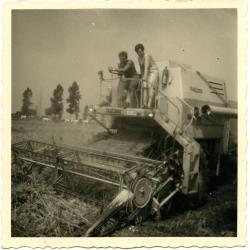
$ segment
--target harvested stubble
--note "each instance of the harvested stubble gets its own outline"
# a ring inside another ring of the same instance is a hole
[[[19,178],[16,180],[20,183],[15,182],[15,185],[12,185],[12,217],[11,221],[12,237],[40,237],[44,236],[48,237],[52,236],[55,237],[62,236],[66,237],[69,236],[71,237],[82,236],[99,212],[97,208],[84,202],[78,198],[66,197],[65,195],[56,193],[52,186],[49,186],[41,176],[36,177],[31,174],[31,175],[22,176],[22,180],[20,182],[20,170],[18,170],[18,174]],[[15,170],[12,170],[12,177],[14,178],[14,174]]]

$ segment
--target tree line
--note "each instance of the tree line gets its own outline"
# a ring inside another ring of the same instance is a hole
[[[64,89],[61,84],[58,84],[54,90],[53,91],[52,97],[50,99],[50,105],[49,107],[45,109],[45,115],[48,116],[54,116],[54,117],[59,119],[60,120],[62,119],[63,109],[64,111],[63,99]],[[78,119],[80,110],[79,106],[81,98],[79,87],[76,81],[74,81],[70,87],[68,89],[68,93],[69,95],[66,101],[68,104],[68,108],[65,110],[71,115],[75,115],[75,118]],[[22,103],[21,114],[27,116],[36,115],[36,110],[32,109],[32,104],[31,100],[33,94],[31,89],[27,88],[23,93],[23,98]]]

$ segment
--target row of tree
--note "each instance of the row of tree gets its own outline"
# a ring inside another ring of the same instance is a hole
[[[45,109],[45,114],[48,116],[54,116],[60,119],[62,118],[63,110],[63,97],[64,89],[61,84],[58,84],[56,88],[53,91],[53,96],[50,98],[51,106]],[[68,88],[69,96],[66,100],[68,104],[69,104],[67,109],[66,110],[69,114],[74,115],[77,120],[80,112],[79,105],[81,97],[79,87],[77,83],[78,82],[73,82],[71,86]],[[32,97],[32,90],[28,87],[23,93],[23,105],[21,111],[22,114],[28,116],[33,115],[34,111],[31,107],[32,105],[31,99]]]

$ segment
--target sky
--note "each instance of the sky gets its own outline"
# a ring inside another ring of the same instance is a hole
[[[109,77],[107,70],[108,66],[116,66],[118,62],[118,53],[122,50],[127,50],[130,59],[134,60],[138,69],[137,58],[133,47],[138,43],[143,43],[148,53],[152,55],[157,62],[170,59],[191,65],[193,70],[197,70],[204,74],[211,75],[225,80],[228,87],[228,95],[230,99],[237,101],[237,11],[233,9],[215,9],[177,10],[171,9],[153,10],[83,9],[81,10],[12,10],[12,112],[20,111],[22,104],[22,93],[28,87],[32,89],[33,93],[32,101],[40,113],[44,114],[44,109],[49,107],[53,91],[59,83],[64,87],[64,102],[68,95],[68,88],[75,80],[79,85],[82,97],[80,107],[82,112],[85,104],[97,104],[99,96],[99,82],[97,72],[104,69],[104,76]],[[66,102],[63,109],[67,108]]]

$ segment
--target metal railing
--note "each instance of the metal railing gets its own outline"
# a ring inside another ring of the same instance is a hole
[[[106,79],[104,78],[100,79],[100,91],[99,100],[101,100],[103,96],[102,93],[102,87],[103,83],[109,83],[119,79],[119,80],[124,82],[136,79],[135,77],[130,77],[118,76],[118,77]],[[137,108],[142,106],[142,81],[143,80],[139,79],[139,74],[138,76],[138,87],[134,90],[134,94],[136,99],[136,104]],[[138,90],[140,90],[140,97],[138,97]],[[139,87],[140,89],[137,88]]]
[[[171,104],[176,110],[178,119],[177,122],[177,123],[172,119],[170,117],[168,113],[166,114],[168,119],[173,123],[175,124],[175,130],[178,127],[180,127],[180,110],[178,106],[172,101],[171,100],[163,91],[159,90],[158,89],[158,94],[162,95],[165,99],[167,102],[167,104]],[[160,110],[158,106],[158,110],[160,111],[160,115],[162,116],[164,115]]]
[[[185,132],[189,126],[193,123],[193,121],[195,118],[194,112],[194,108],[186,102],[186,101],[179,97],[177,97],[177,101],[178,100],[185,106],[190,110],[190,113],[192,116],[190,120],[186,125],[185,128],[183,123],[182,125],[182,131],[183,131]]]

